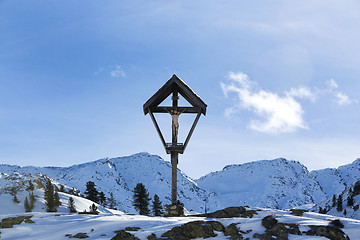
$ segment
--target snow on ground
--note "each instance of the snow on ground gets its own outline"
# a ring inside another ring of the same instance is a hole
[[[212,219],[200,217],[175,217],[171,218],[157,217],[151,217],[135,215],[128,215],[116,210],[112,210],[96,215],[85,215],[62,213],[52,213],[40,212],[28,213],[24,215],[33,215],[32,220],[36,223],[23,223],[12,228],[8,229],[1,229],[1,239],[13,240],[22,239],[52,240],[69,239],[64,235],[69,234],[75,235],[80,232],[88,233],[89,239],[109,239],[116,235],[113,231],[125,229],[125,227],[140,227],[139,231],[132,231],[131,233],[140,239],[147,239],[148,236],[154,233],[159,237],[165,232],[176,226],[189,222],[197,220],[213,220],[221,222],[225,227],[232,223],[241,223],[237,226],[243,231],[252,229],[252,232],[243,236],[252,239],[253,234],[256,232],[261,234],[265,232],[265,228],[261,224],[261,220],[266,216],[271,214],[275,216],[278,221],[282,223],[294,223],[299,224],[301,230],[308,230],[307,225],[328,225],[329,221],[338,218],[333,216],[307,212],[301,217],[292,215],[287,211],[256,208],[260,210],[253,218]],[[344,218],[340,218],[346,227],[342,230],[352,239],[360,239],[360,221]],[[322,237],[306,236],[289,235],[289,239],[327,239]],[[224,233],[217,232],[218,236],[210,239],[229,239],[222,234]],[[5,215],[0,215],[0,219],[15,215],[13,214],[7,214]]]

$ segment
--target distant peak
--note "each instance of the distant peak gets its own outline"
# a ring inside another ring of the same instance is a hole
[[[356,165],[360,165],[360,158],[357,158],[352,164]]]

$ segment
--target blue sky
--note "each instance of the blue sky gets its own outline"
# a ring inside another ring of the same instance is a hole
[[[149,116],[143,116],[142,105],[174,74],[184,80],[208,105],[207,115],[201,118],[185,153],[180,156],[179,167],[190,176],[195,178],[229,164],[282,157],[299,161],[311,170],[347,164],[359,157],[360,129],[360,78],[360,3],[355,1],[122,1],[33,1],[0,0],[0,162],[20,165],[67,166],[106,157],[115,157],[146,151],[167,158]],[[181,115],[180,120],[181,138],[191,122],[190,116]],[[170,116],[158,116],[164,131],[169,132]]]

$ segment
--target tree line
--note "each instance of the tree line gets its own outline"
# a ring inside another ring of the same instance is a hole
[[[138,183],[133,190],[133,205],[136,211],[141,215],[163,216],[163,206],[158,195],[156,193],[151,200],[148,191],[142,183]],[[86,184],[86,189],[83,195],[73,189],[73,191],[67,191],[68,194],[81,196],[94,202],[102,206],[114,209],[116,208],[117,203],[111,191],[109,198],[105,196],[104,192],[98,190],[94,182],[88,181]],[[60,200],[59,192],[66,192],[64,186],[60,184],[60,188],[53,184],[49,178],[46,181],[45,186],[36,182],[38,184],[38,188],[44,188],[44,198],[47,212],[57,212],[57,208],[61,206],[62,204]],[[33,193],[34,185],[30,179],[26,189],[29,193],[24,202],[24,207],[26,212],[32,212],[35,206],[36,198]],[[76,213],[77,211],[74,198],[69,196],[67,207],[71,213]],[[98,213],[96,204],[92,204],[89,208],[89,212],[85,211],[81,213]],[[21,202],[17,199],[16,194],[13,194],[13,201],[17,203]]]

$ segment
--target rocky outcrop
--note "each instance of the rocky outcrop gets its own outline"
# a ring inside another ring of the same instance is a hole
[[[315,236],[322,236],[332,240],[350,240],[350,239],[340,228],[333,226],[314,226],[310,225],[310,230],[306,232],[305,231],[306,235]]]
[[[194,222],[189,222],[180,226],[177,226],[168,231],[161,235],[162,238],[178,240],[184,240],[200,238],[205,238],[214,237],[218,235],[214,233],[214,228],[218,229],[222,229],[224,228],[220,222],[216,222],[212,221],[208,222],[204,221],[192,221]]]
[[[112,238],[110,239],[113,240],[140,240],[140,239],[129,233],[124,230],[117,231],[117,234]]]
[[[21,223],[25,221],[27,223],[35,223],[31,220],[32,216],[19,216],[17,217],[11,217],[2,219],[1,223],[0,224],[0,228],[11,228],[15,225],[21,224]]]

